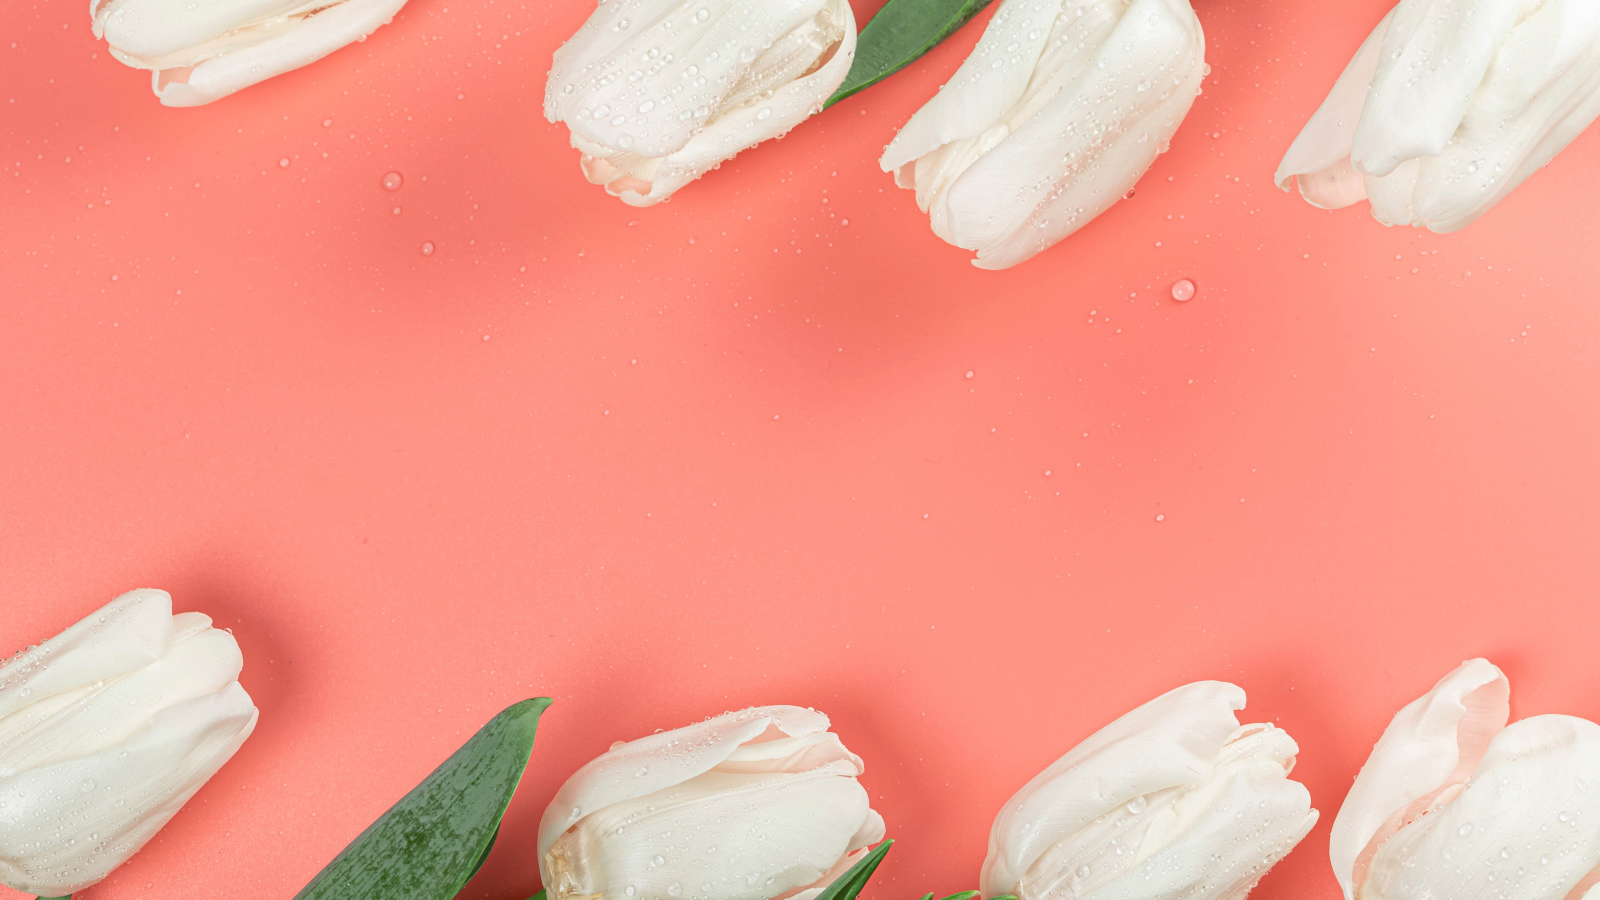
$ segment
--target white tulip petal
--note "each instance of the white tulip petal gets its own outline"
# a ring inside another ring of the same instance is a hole
[[[1438,232],[1452,232],[1471,223],[1560,151],[1600,115],[1600,12],[1591,0],[1548,0],[1512,27],[1481,84],[1477,88],[1450,144],[1422,166],[1415,199],[1417,221]]]
[[[1067,21],[1076,21],[1082,15],[1109,26],[1120,12],[1121,4],[1113,0],[1068,0],[1070,16],[1062,17],[1063,0],[1002,0],[976,47],[934,98],[920,108],[887,146],[879,164],[885,172],[898,170],[952,142],[976,138],[1004,119],[1007,112],[1019,102],[1035,76],[1040,56],[1051,40],[1057,30]]]
[[[850,761],[857,775],[864,773],[864,764],[860,758],[846,749],[836,734],[827,731],[795,737],[786,737],[755,743],[747,743],[738,747],[711,771],[746,774],[805,772],[838,761]]]
[[[770,898],[815,884],[843,856],[870,813],[867,793],[853,777],[854,767],[846,760],[804,773],[752,775],[708,772],[657,792],[599,809],[558,840],[551,851],[554,895],[623,897],[658,900],[684,895],[701,900],[745,900],[754,888]]]
[[[1302,196],[1313,205],[1326,209],[1342,208],[1366,198],[1363,175],[1351,165],[1350,155],[1355,133],[1372,79],[1378,67],[1382,44],[1394,14],[1392,9],[1372,31],[1340,76],[1327,97],[1291,145],[1275,174],[1275,184],[1287,191],[1292,180],[1297,181]]]
[[[1395,8],[1353,143],[1351,159],[1356,169],[1374,177],[1386,175],[1407,159],[1439,155],[1449,143],[1502,42],[1518,19],[1539,6],[1540,0],[1402,0]]]
[[[545,884],[553,883],[545,858],[558,837],[585,817],[609,807],[669,788],[711,771],[746,743],[761,737],[770,729],[790,737],[802,737],[828,730],[828,718],[818,711],[790,706],[769,706],[728,713],[682,728],[615,745],[611,750],[582,767],[563,784],[540,820],[537,850]]]
[[[1135,709],[1086,739],[1025,785],[1004,807],[991,830],[989,850],[980,879],[980,888],[985,897],[1015,892],[1022,875],[1056,843],[1080,831],[1095,819],[1121,805],[1166,788],[1198,786],[1210,778],[1218,755],[1240,725],[1232,713],[1246,704],[1243,690],[1223,682],[1201,682],[1180,687]]]
[[[1407,825],[1377,850],[1358,895],[1364,898],[1449,898],[1453,900],[1564,900],[1600,862],[1600,725],[1568,716],[1536,716],[1508,726],[1494,737],[1472,778],[1451,802]]]
[[[118,676],[152,663],[161,656],[172,627],[171,598],[164,590],[140,589],[121,595],[101,609],[38,646],[17,655],[0,669],[0,720],[42,699]]]
[[[162,709],[219,691],[238,678],[243,658],[231,634],[210,628],[210,620],[201,614],[186,614],[173,619],[178,632],[160,659],[135,671],[74,693],[75,701],[68,707],[51,710],[48,718],[34,717],[32,709],[0,720],[0,777],[100,752],[128,738]]]
[[[91,8],[96,36],[105,36],[112,54],[127,65],[152,70],[153,90],[164,105],[179,107],[202,105],[279,74],[304,66],[342,47],[365,38],[391,20],[406,0],[223,0],[198,6],[190,0],[94,0]]]
[[[601,5],[575,36],[557,51],[546,89],[545,114],[550,121],[567,124],[587,178],[634,206],[651,206],[745,148],[783,134],[818,110],[843,80],[853,58],[857,28],[846,0],[784,0],[753,5],[740,0],[614,0]]]
[[[48,896],[66,896],[93,884],[143,846],[241,745],[253,729],[258,714],[245,691],[235,681],[220,691],[159,710],[142,728],[120,744],[91,755],[0,778],[0,849],[0,881],[23,891]],[[25,848],[26,854],[14,854],[8,848]]]
[[[1385,730],[1356,779],[1333,824],[1330,839],[1330,861],[1347,900],[1354,898],[1355,887],[1364,879],[1368,861],[1379,845],[1411,820],[1437,806],[1445,792],[1467,780],[1509,717],[1509,684],[1500,670],[1484,659],[1469,660],[1438,682],[1429,692],[1400,710]]]
[[[1318,813],[1310,808],[1310,795],[1301,784],[1284,778],[1282,768],[1275,760],[1247,757],[1222,766],[1204,786],[1181,796],[1146,833],[1145,843],[1160,849],[1142,848],[1137,865],[1092,893],[1093,900],[1230,900],[1243,897],[1271,866],[1293,849],[1316,822]]]
[[[927,211],[935,234],[953,244],[976,252],[979,268],[1002,269],[1025,260],[1077,230],[1126,194],[1164,149],[1196,97],[1205,72],[1203,31],[1187,0],[1068,0],[1065,5],[1008,0],[957,77],[912,119],[879,161],[884,170],[895,170],[897,184],[916,187],[919,207]],[[1012,89],[1019,76],[1011,67],[1022,67],[1029,78],[1020,94]]]

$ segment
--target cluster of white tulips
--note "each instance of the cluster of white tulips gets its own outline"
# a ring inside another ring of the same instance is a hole
[[[1082,227],[1129,193],[1178,131],[1207,74],[1204,33],[1189,0],[1001,0],[973,54],[884,149],[879,165],[914,195],[938,238],[975,253],[977,267],[1000,270],[1028,259]],[[1336,209],[1366,198],[1379,221],[1453,232],[1479,217],[1600,117],[1600,4],[1592,0],[1400,0],[1366,40],[1281,162],[1275,181],[1319,207]],[[543,107],[549,121],[566,125],[586,178],[634,207],[657,204],[743,150],[783,134],[824,108],[851,72],[859,39],[849,0],[601,0],[592,16],[555,54]],[[406,0],[91,0],[93,26],[119,61],[152,71],[154,90],[165,105],[205,104],[363,39],[393,17]],[[935,0],[890,0],[906,7]],[[905,28],[886,28],[893,41]]]
[[[199,613],[172,614],[171,597],[159,590],[127,593],[49,641],[18,654],[0,669],[0,883],[47,897],[64,897],[98,882],[145,844],[242,745],[257,723],[257,711],[237,680],[243,662],[236,642]],[[866,769],[815,709],[775,706],[748,709],[615,745],[565,780],[539,822],[535,851],[550,900],[815,900],[885,838],[885,825],[860,781]],[[1043,900],[1239,900],[1306,836],[1319,817],[1304,786],[1289,778],[1300,748],[1272,723],[1239,724],[1245,691],[1225,682],[1198,682],[1175,689],[1128,713],[1079,743],[1006,800],[994,822],[980,878],[982,896]],[[1485,899],[1582,900],[1600,879],[1600,725],[1571,716],[1541,715],[1509,725],[1509,683],[1493,664],[1474,658],[1394,716],[1347,795],[1330,835],[1330,859],[1346,900]]]

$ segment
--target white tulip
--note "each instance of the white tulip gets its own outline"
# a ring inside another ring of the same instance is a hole
[[[258,712],[236,679],[243,661],[233,635],[212,628],[210,618],[198,613],[172,614],[169,594],[146,588],[127,593],[50,640],[16,655],[0,669],[0,884],[43,896],[65,896],[95,883],[141,848],[238,749],[254,728]]]
[[[537,847],[543,881],[553,900],[770,900],[777,897],[811,900],[884,836],[884,824],[857,779],[865,767],[828,729],[828,717],[817,711],[790,706],[771,706],[729,713],[683,728],[617,744],[566,780],[541,819]]]
[[[984,896],[1015,894],[1023,900],[1240,900],[1268,870],[1303,838],[1318,818],[1305,787],[1287,778],[1299,748],[1285,732],[1268,723],[1240,726],[1232,712],[1245,706],[1245,692],[1230,683],[1200,682],[1178,688],[1138,708],[1098,731],[1038,775],[1009,800],[994,823],[979,885]]]
[[[369,35],[391,20],[406,0],[207,0],[199,5],[193,0],[90,0],[94,34],[107,40],[111,55],[131,67],[152,70],[152,88],[164,106],[187,107],[206,104],[264,80],[308,64]]]
[[[1296,178],[1305,200],[1321,208],[1340,208],[1368,198],[1373,215],[1386,225],[1409,224],[1448,234],[1470,224],[1558,153],[1600,115],[1600,3],[1585,0],[1401,0],[1371,33],[1284,157],[1275,179],[1286,191]]]
[[[937,95],[919,110],[886,148],[879,166],[895,173],[897,185],[915,190],[918,207],[929,214],[933,231],[946,242],[976,252],[975,266],[1002,270],[1032,257],[1088,223],[1129,191],[1165,149],[1198,95],[1205,72],[1203,32],[1188,0],[1003,0],[974,51]]]
[[[1509,726],[1509,684],[1499,670],[1483,659],[1469,660],[1394,717],[1362,769],[1337,815],[1330,838],[1330,858],[1346,900],[1409,900],[1428,897],[1474,900],[1559,900],[1582,897],[1600,877],[1600,726],[1579,718],[1556,715],[1535,716]]]
[[[817,111],[843,81],[854,55],[858,31],[847,0],[604,0],[578,32],[556,52],[546,89],[545,114],[550,122],[565,123],[587,179],[633,206],[652,206],[749,146],[783,135]]]

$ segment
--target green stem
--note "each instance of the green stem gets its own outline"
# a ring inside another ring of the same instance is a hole
[[[71,895],[66,895],[68,896],[56,898],[38,897],[37,900],[71,900]]]

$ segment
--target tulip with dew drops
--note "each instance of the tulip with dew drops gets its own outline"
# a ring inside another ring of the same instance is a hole
[[[213,628],[210,618],[195,611],[173,615],[171,597],[161,590],[141,589],[125,594],[45,643],[20,653],[0,669],[0,882],[22,891],[53,897],[69,895],[99,881],[147,843],[239,748],[255,727],[258,712],[237,679],[243,660],[232,634]]]

